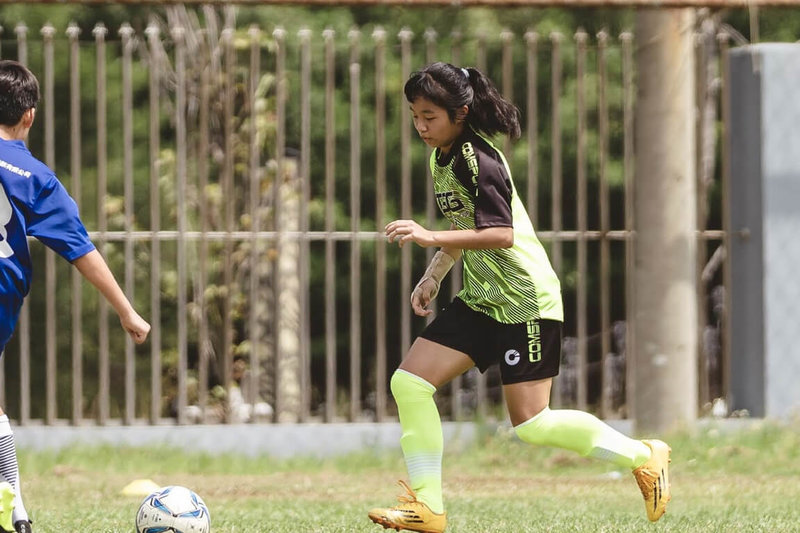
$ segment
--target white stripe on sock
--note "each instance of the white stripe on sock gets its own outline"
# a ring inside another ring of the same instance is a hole
[[[442,454],[437,453],[431,454],[417,454],[409,455],[405,457],[409,477],[413,487],[415,479],[422,477],[436,476],[440,478],[442,469]]]
[[[8,416],[4,414],[0,416],[0,437],[13,434],[9,421]]]

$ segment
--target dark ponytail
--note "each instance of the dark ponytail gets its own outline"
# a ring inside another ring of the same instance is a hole
[[[436,62],[411,75],[404,88],[405,97],[410,102],[422,97],[447,110],[451,121],[455,121],[457,110],[466,105],[469,109],[466,121],[475,130],[491,137],[499,133],[504,133],[515,139],[520,136],[519,111],[514,105],[504,99],[494,86],[490,79],[477,69],[473,68],[462,69],[448,63]]]
[[[507,134],[514,139],[519,138],[521,133],[520,124],[520,113],[517,107],[503,98],[489,78],[476,68],[468,68],[469,80],[474,92],[473,103],[469,106],[470,110],[468,122],[477,130],[492,136],[499,132]]]

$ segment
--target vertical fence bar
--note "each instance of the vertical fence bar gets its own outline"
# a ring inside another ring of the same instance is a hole
[[[476,37],[476,55],[475,64],[478,69],[485,73],[487,72],[487,52],[486,35],[480,30]]]
[[[695,127],[696,143],[695,149],[696,153],[695,169],[696,189],[697,248],[695,273],[697,290],[696,294],[697,310],[697,337],[696,341],[698,386],[698,403],[701,408],[710,401],[710,393],[708,368],[708,355],[703,342],[704,334],[707,323],[707,287],[702,275],[707,259],[708,242],[703,234],[707,225],[707,208],[708,196],[705,165],[707,155],[705,137],[706,123],[706,95],[708,90],[707,77],[706,43],[702,32],[694,32],[695,74],[695,106],[697,110]]]
[[[561,115],[562,66],[561,44],[564,36],[557,32],[551,32],[550,37],[552,47],[551,58],[551,140],[552,146],[551,163],[551,228],[555,237],[551,245],[551,259],[556,272],[560,277],[562,273],[562,246],[560,234],[562,227],[562,199],[563,177]]]
[[[425,148],[426,157],[425,162],[426,184],[425,197],[425,217],[426,227],[431,229],[435,227],[436,219],[436,208],[434,198],[435,194],[432,175],[429,163],[429,159],[433,149],[426,145]],[[437,55],[437,32],[431,28],[427,28],[423,35],[426,47],[426,64],[430,64],[436,61]],[[429,264],[436,250],[433,246],[425,248],[426,264]],[[438,305],[434,305],[432,314],[427,318],[428,323],[435,317]]]
[[[729,41],[730,35],[726,32],[721,32],[717,37],[720,49],[721,91],[722,140],[721,161],[722,218],[723,246],[726,252],[723,262],[724,309],[721,326],[722,332],[720,340],[722,345],[722,387],[721,396],[727,400],[730,406],[729,388],[730,378],[731,345],[730,318],[730,297],[732,285],[731,276],[731,260],[730,245],[731,241],[730,212],[730,168],[729,164],[730,144],[730,82],[729,59]]]
[[[537,59],[538,47],[538,34],[532,30],[524,34],[527,46],[527,128],[528,151],[527,174],[527,195],[526,200],[529,216],[535,228],[538,228],[538,101],[537,96],[538,74],[538,63]]]
[[[750,36],[750,43],[755,44],[760,43],[759,7],[756,5],[748,5],[748,13]]]
[[[487,397],[488,393],[487,388],[487,374],[478,372],[477,370],[472,370],[475,376],[476,382],[477,408],[478,417],[485,418],[487,414]],[[487,53],[486,36],[481,33],[477,35],[476,54],[476,67],[482,72],[487,73]]]
[[[574,35],[577,47],[576,79],[577,115],[577,173],[577,192],[576,196],[577,210],[577,281],[576,285],[577,299],[576,305],[577,311],[578,362],[577,405],[579,410],[586,410],[587,406],[588,365],[587,360],[587,248],[586,236],[587,220],[586,136],[586,92],[585,88],[586,62],[588,35],[585,31],[580,30]]]
[[[307,235],[309,228],[308,206],[310,202],[311,120],[311,89],[312,85],[311,72],[312,57],[311,50],[311,30],[305,29],[298,33],[301,45],[301,137],[300,186],[301,190],[300,213],[300,230],[302,234],[300,245],[300,263],[299,267],[301,298],[300,306],[301,338],[300,348],[301,366],[301,398],[300,421],[306,421],[310,415],[311,387],[311,356],[310,347],[311,343],[310,326],[310,253]]]
[[[151,424],[157,424],[161,415],[161,340],[160,275],[161,249],[158,234],[161,228],[159,178],[160,124],[159,115],[160,101],[159,97],[160,69],[155,66],[160,53],[160,30],[152,19],[145,31],[148,41],[150,55],[153,66],[148,69],[149,77],[149,194],[150,227],[152,234],[150,245],[151,260],[150,271],[150,319],[153,326],[150,337],[150,406],[149,419]]]
[[[454,420],[460,420],[464,418],[464,410],[462,389],[463,387],[463,374],[453,378],[451,382],[451,418]],[[462,36],[461,32],[456,30],[451,33],[451,61],[455,66],[461,66],[462,56]],[[462,285],[462,272],[461,263],[457,262],[451,269],[449,273],[450,281],[450,297],[453,298],[459,291]]]
[[[350,211],[351,231],[350,284],[351,288],[350,339],[350,419],[355,422],[359,419],[361,412],[361,298],[360,276],[361,262],[360,240],[358,235],[361,220],[360,211],[361,200],[360,196],[361,182],[360,152],[361,148],[360,127],[360,80],[359,43],[360,33],[356,30],[350,30],[349,37],[351,44],[350,71]]]
[[[372,34],[375,45],[375,122],[376,131],[375,150],[376,161],[375,174],[376,188],[375,209],[376,231],[380,233],[386,224],[386,138],[385,134],[386,122],[386,89],[385,85],[386,67],[386,33],[381,27],[377,27]],[[386,307],[387,303],[386,292],[386,243],[382,238],[375,241],[376,265],[375,297],[376,311],[375,323],[376,341],[375,349],[376,367],[376,421],[381,422],[386,418],[387,398],[387,382]]]
[[[411,193],[411,134],[410,123],[407,117],[407,103],[401,99],[399,114],[400,118],[401,186],[401,218],[408,219],[413,217]],[[411,255],[412,247],[408,246],[402,248],[400,253],[401,257],[400,307],[401,325],[401,357],[405,357],[411,347],[411,318],[406,301],[406,295],[410,295],[411,289]],[[411,41],[413,34],[409,29],[405,28],[398,33],[401,50],[401,83],[408,79],[411,73]]]
[[[21,426],[30,423],[30,412],[31,404],[30,399],[31,387],[30,382],[31,374],[30,370],[31,360],[30,337],[30,305],[26,298],[21,309],[19,324],[20,370],[20,405],[19,422]],[[15,28],[17,39],[18,53],[17,60],[26,66],[28,61],[27,44],[27,26],[20,22]]]
[[[221,75],[224,79],[223,88],[223,113],[224,117],[223,134],[223,143],[225,150],[221,180],[223,194],[224,226],[225,233],[223,267],[223,283],[226,289],[223,299],[223,343],[218,355],[221,383],[226,391],[230,390],[232,360],[233,338],[232,310],[233,274],[232,254],[233,250],[232,232],[234,227],[234,209],[235,201],[233,188],[234,176],[234,134],[233,129],[235,84],[234,80],[235,60],[233,38],[235,30],[227,25],[222,31],[221,40],[222,52],[225,56]],[[274,346],[277,348],[277,339]]]
[[[510,102],[514,102],[513,83],[513,45],[514,33],[507,29],[503,29],[500,35],[502,51],[502,57],[501,61],[502,67],[502,91],[504,98]],[[505,154],[510,166],[512,166],[513,156],[511,140],[509,136],[504,136],[504,154]]]
[[[107,29],[102,23],[98,23],[93,30],[96,46],[96,64],[97,116],[96,121],[97,143],[97,222],[99,235],[97,246],[101,254],[105,255],[107,223],[106,205],[107,185],[107,128],[106,65],[105,38],[107,34]],[[110,379],[108,305],[104,297],[98,295],[98,325],[99,333],[98,337],[99,365],[98,411],[97,416],[99,425],[105,425],[108,421],[109,415]]]
[[[276,45],[276,69],[275,73],[276,87],[276,178],[273,189],[274,194],[273,205],[274,222],[277,234],[275,246],[277,259],[281,257],[285,238],[283,233],[281,192],[286,171],[285,160],[286,136],[286,104],[287,96],[285,59],[286,55],[286,31],[279,27],[274,30],[273,35]],[[280,289],[283,282],[278,259],[274,263],[275,273],[273,291],[274,299],[273,303],[274,317],[275,366],[276,374],[276,419],[280,421],[283,414],[287,409],[287,402],[281,393],[281,385],[279,379],[282,373],[284,355],[281,351],[279,340],[283,314],[279,299]]]
[[[597,35],[597,63],[598,79],[597,83],[598,99],[597,105],[598,113],[598,173],[600,209],[600,276],[601,368],[601,379],[600,416],[608,419],[612,410],[612,397],[613,377],[608,370],[609,355],[611,351],[611,326],[610,299],[611,295],[610,264],[610,243],[608,237],[610,226],[609,191],[607,168],[609,141],[606,56],[607,52],[608,36],[607,32],[601,30]]]
[[[70,170],[71,175],[70,192],[80,211],[81,203],[81,173],[82,169],[81,150],[81,111],[80,98],[81,94],[80,71],[80,51],[78,39],[81,29],[74,23],[70,23],[66,31],[69,40],[70,60]],[[72,321],[71,338],[72,404],[71,423],[78,426],[83,418],[83,363],[82,276],[76,268],[71,268],[71,315]]]
[[[207,237],[209,224],[207,191],[209,178],[209,118],[211,75],[210,71],[217,63],[210,61],[203,66],[200,75],[200,105],[198,117],[198,157],[197,164],[200,226],[199,261],[196,295],[198,306],[198,402],[201,412],[201,420],[207,423],[208,386],[209,362],[213,353],[209,335],[208,308],[205,293],[208,277],[209,242]],[[208,39],[208,34],[204,32],[200,45],[204,57],[210,57]],[[214,83],[218,85],[218,77],[213,75]]]
[[[172,36],[175,48],[174,52],[176,77],[175,116],[176,142],[176,182],[177,240],[177,346],[178,359],[177,366],[177,424],[186,424],[187,392],[186,388],[188,367],[187,322],[187,301],[186,226],[187,156],[186,101],[185,28],[179,26],[172,29]]]
[[[17,60],[24,65],[28,65],[28,53],[27,38],[28,28],[22,21],[15,26],[15,33],[17,37]]]
[[[44,73],[43,87],[44,97],[44,141],[45,162],[51,169],[55,168],[54,109],[53,40],[55,29],[52,25],[48,24],[41,29],[43,39]],[[56,299],[52,297],[46,299],[46,399],[45,422],[51,426],[57,418],[57,348]],[[56,276],[55,253],[49,248],[45,249],[45,285],[47,294],[53,295],[56,291]]]
[[[562,244],[561,240],[562,216],[562,166],[561,143],[561,121],[560,117],[561,105],[560,101],[562,68],[561,49],[562,35],[557,32],[551,32],[549,37],[551,42],[551,164],[551,202],[550,225],[553,235],[550,252],[551,263],[556,273],[560,278],[562,274]],[[563,404],[561,383],[560,379],[554,379],[551,390],[552,404],[557,407]]]
[[[325,203],[325,256],[326,260],[325,277],[325,422],[333,422],[336,416],[337,369],[336,338],[336,246],[331,234],[335,229],[335,64],[335,32],[331,29],[327,29],[322,32],[325,43]]]
[[[184,204],[185,232],[197,234],[199,227],[198,206],[203,194],[198,185],[200,161],[203,157],[198,150],[199,122],[199,85],[201,74],[204,69],[201,65],[205,57],[203,47],[205,36],[205,29],[186,27],[184,40],[185,70],[184,93],[184,120],[186,135],[186,188]],[[186,301],[187,373],[187,402],[185,424],[196,424],[203,419],[203,410],[199,409],[200,381],[200,354],[204,348],[199,333],[199,314],[203,312],[198,299],[198,272],[200,268],[198,262],[198,241],[203,237],[195,238],[186,235],[185,263],[186,267],[185,295]]]
[[[500,34],[501,46],[501,67],[502,93],[505,99],[510,102],[514,103],[513,80],[513,47],[514,33],[507,29],[503,29]],[[514,156],[511,137],[505,134],[503,143],[504,147],[504,153],[510,168],[513,168],[513,164]]]
[[[461,66],[462,56],[462,43],[463,37],[462,33],[458,30],[453,30],[451,33],[451,63],[456,66]]]
[[[634,126],[633,47],[633,35],[627,31],[620,35],[622,47],[623,105],[623,142],[624,204],[626,237],[625,249],[626,345],[626,413],[633,413],[635,408],[632,404],[635,394],[635,358],[631,352],[635,339],[634,327],[633,322],[636,316],[635,301],[635,246],[634,223],[634,188],[635,184],[634,159]]]
[[[122,48],[122,109],[123,149],[124,215],[125,242],[124,247],[125,266],[124,271],[124,284],[126,296],[132,303],[134,296],[134,242],[132,238],[134,209],[133,201],[134,197],[133,182],[133,140],[132,65],[132,39],[134,32],[133,28],[125,22],[119,30]],[[123,420],[126,425],[132,424],[135,418],[135,363],[134,344],[130,336],[125,335],[125,396]]]
[[[248,99],[250,112],[249,145],[249,208],[251,221],[250,228],[250,264],[248,297],[249,307],[248,325],[250,348],[249,374],[244,378],[249,380],[248,394],[245,401],[254,407],[258,400],[260,365],[260,341],[258,331],[258,318],[256,310],[256,303],[259,297],[259,282],[258,267],[260,259],[260,247],[257,235],[260,228],[260,155],[256,116],[256,106],[258,85],[260,76],[260,40],[261,30],[253,24],[248,31],[250,39],[250,54]]]

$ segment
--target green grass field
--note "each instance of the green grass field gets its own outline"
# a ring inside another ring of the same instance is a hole
[[[589,532],[755,532],[774,533],[800,531],[800,430],[800,426],[761,424],[740,431],[726,432],[708,428],[667,438],[673,449],[672,483],[673,499],[666,516],[656,524],[649,523],[633,477],[601,463],[561,451],[529,448],[505,432],[487,436],[467,449],[445,451],[445,497],[450,518],[448,533]],[[140,498],[120,496],[121,489],[133,479],[150,478],[157,483],[186,485],[200,494],[210,508],[213,533],[384,532],[365,517],[369,507],[392,504],[400,490],[395,481],[405,473],[399,453],[362,454],[327,460],[308,459],[283,461],[226,456],[214,457],[176,450],[81,448],[52,453],[20,452],[20,464],[24,493],[37,533],[132,532]]]

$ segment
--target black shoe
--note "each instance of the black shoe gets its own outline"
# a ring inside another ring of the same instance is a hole
[[[33,533],[31,522],[27,520],[21,520],[14,523],[15,533]]]

